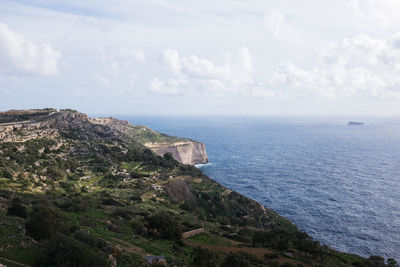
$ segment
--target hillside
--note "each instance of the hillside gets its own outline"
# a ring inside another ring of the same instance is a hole
[[[382,258],[375,256],[365,259],[358,256],[339,252],[321,245],[305,233],[299,231],[293,223],[258,203],[220,185],[189,164],[208,161],[204,145],[192,140],[170,136],[156,132],[144,126],[134,126],[125,121],[109,118],[96,119],[72,110],[42,109],[44,110],[12,111],[0,113],[0,264],[12,266],[148,266],[148,261],[175,266],[395,266],[395,261],[389,260],[386,265]]]

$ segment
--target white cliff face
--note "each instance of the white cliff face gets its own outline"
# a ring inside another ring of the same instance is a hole
[[[187,140],[189,141],[175,142],[148,143],[144,145],[160,156],[162,156],[167,153],[171,153],[174,158],[178,161],[184,164],[194,165],[195,164],[201,164],[208,163],[208,157],[206,151],[205,144],[203,143]]]

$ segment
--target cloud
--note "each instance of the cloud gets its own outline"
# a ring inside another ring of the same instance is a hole
[[[400,32],[384,40],[374,39],[367,35],[357,35],[329,45],[320,56],[319,63],[311,69],[303,68],[291,63],[280,64],[265,71],[257,77],[253,69],[251,55],[248,49],[244,47],[241,48],[235,61],[222,64],[217,64],[210,60],[194,55],[187,57],[183,57],[175,50],[168,49],[162,54],[165,64],[173,76],[165,81],[157,79],[152,80],[150,92],[172,95],[177,95],[194,91],[210,92],[219,94],[232,93],[246,97],[313,98],[317,97],[332,98],[338,97],[361,96],[376,100],[387,100],[400,99]]]
[[[233,91],[237,92],[242,90],[253,83],[251,75],[252,65],[251,55],[246,47],[242,47],[235,62],[231,62],[219,65],[208,59],[202,58],[196,55],[192,55],[188,57],[182,57],[176,50],[168,49],[163,52],[163,60],[168,70],[174,77],[163,81],[155,77],[150,84],[149,92],[154,93],[176,95],[189,92],[190,90],[212,92],[216,93]],[[181,90],[183,86],[186,90]]]
[[[290,63],[280,65],[272,69],[266,74],[266,78],[263,83],[264,87],[274,91],[278,95],[282,95],[286,94],[294,96],[322,96],[326,97],[347,96],[364,96],[380,100],[400,99],[400,49],[398,45],[400,42],[400,34],[398,33],[385,40],[374,39],[366,35],[358,35],[354,37],[345,39],[335,44],[332,44],[325,50],[320,59],[320,63],[310,70],[302,68]]]
[[[105,51],[104,49],[100,49],[99,51],[103,66],[107,69],[108,73],[112,74],[113,76],[118,77],[123,76],[125,72],[130,72],[134,66],[146,62],[146,57],[144,52],[140,49],[120,47],[114,51]]]
[[[397,0],[353,0],[346,3],[348,5],[352,8],[354,14],[360,19],[371,22],[378,26],[387,28],[397,24],[400,22],[400,19],[398,15],[400,11],[400,2]]]
[[[58,73],[58,62],[61,56],[61,53],[53,49],[50,45],[45,43],[37,44],[25,39],[21,34],[11,31],[6,23],[0,23],[0,72],[17,75],[31,74],[46,75],[54,75]]]
[[[120,47],[116,49],[110,49],[107,47],[100,47],[98,51],[96,58],[92,59],[95,63],[91,64],[90,76],[92,81],[95,81],[96,85],[111,92],[112,91],[117,94],[122,95],[130,94],[140,87],[140,79],[143,79],[143,69],[146,65],[147,59],[143,50],[135,48]]]
[[[159,80],[158,78],[154,78],[150,83],[150,85],[149,92],[155,94],[168,95],[172,96],[181,95],[183,92],[183,87],[182,89],[183,82],[180,82],[174,79],[169,79],[165,81]]]
[[[273,9],[266,14],[264,18],[264,24],[266,29],[270,32],[278,39],[284,41],[294,42],[298,42],[299,41],[299,37],[298,35],[292,26],[286,21],[286,17],[281,13],[277,10]]]
[[[172,77],[165,80],[154,78],[150,84],[149,92],[158,94],[179,95],[195,92],[205,92],[219,95],[228,94],[235,94],[244,97],[275,97],[300,96],[306,97],[312,95],[321,95],[332,96],[331,88],[323,90],[323,85],[328,85],[323,77],[313,72],[298,67],[291,63],[283,64],[276,66],[265,72],[261,76],[257,78],[253,70],[252,57],[247,47],[241,47],[238,53],[233,60],[229,60],[224,64],[218,64],[208,59],[201,58],[197,55],[193,55],[186,57],[182,57],[176,50],[168,49],[163,52],[163,60]]]

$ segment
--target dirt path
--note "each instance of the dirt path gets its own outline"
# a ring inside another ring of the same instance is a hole
[[[1,257],[0,256],[0,260],[14,264],[20,266],[26,267],[30,267],[30,265],[28,265],[15,261]]]
[[[237,253],[241,251],[254,255],[260,258],[265,259],[264,256],[266,254],[273,254],[274,252],[268,249],[264,248],[239,247],[223,246],[217,246],[200,244],[190,240],[184,240],[184,243],[189,246],[196,247],[200,247],[223,252],[227,253],[231,252],[233,253]],[[279,256],[277,256],[279,257],[275,260],[281,264],[284,263],[290,263],[294,265],[301,264],[305,265],[306,266],[310,266],[308,265],[303,263],[295,260]]]
[[[146,256],[147,255],[143,249],[137,246],[133,245],[126,241],[116,238],[113,237],[112,240],[118,243],[121,247],[122,248],[126,251],[130,253],[133,253],[138,254],[142,256]]]

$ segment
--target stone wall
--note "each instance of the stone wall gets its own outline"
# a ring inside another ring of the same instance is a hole
[[[205,232],[204,228],[200,228],[198,229],[197,229],[190,231],[182,233],[182,238],[188,238],[199,234]]]

